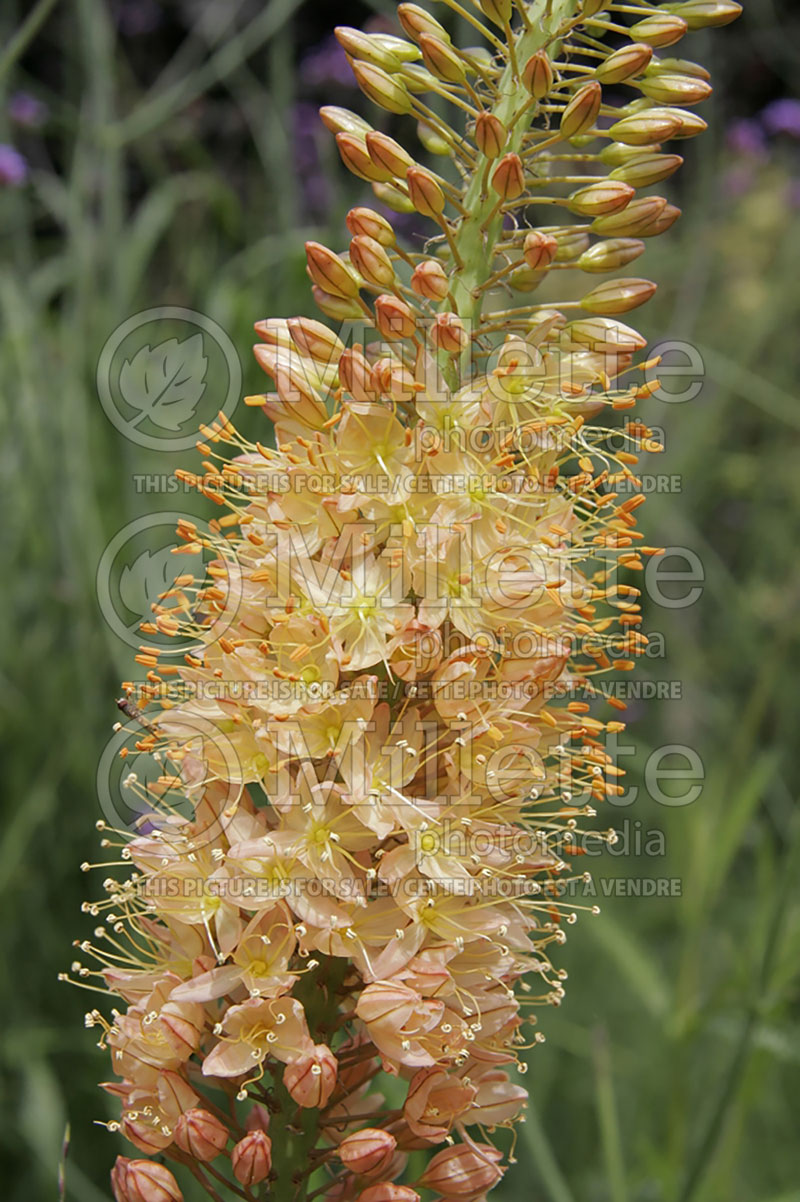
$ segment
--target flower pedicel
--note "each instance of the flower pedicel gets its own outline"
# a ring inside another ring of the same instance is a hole
[[[457,11],[476,44],[462,48],[427,7],[400,3],[398,36],[337,30],[361,90],[389,116],[380,130],[347,109],[321,110],[346,166],[373,190],[380,211],[361,205],[348,214],[349,247],[343,254],[310,241],[307,267],[319,309],[340,331],[308,318],[259,320],[256,355],[274,390],[246,400],[275,425],[253,444],[223,418],[201,431],[202,470],[181,473],[217,506],[208,534],[182,521],[179,552],[211,554],[206,580],[178,571],[143,634],[181,637],[181,652],[145,644],[137,657],[145,679],[125,686],[132,753],[156,755],[163,775],[141,791],[145,818],[133,831],[98,824],[120,868],[85,910],[102,922],[72,968],[79,983],[118,997],[117,1009],[86,1016],[110,1052],[121,1131],[135,1149],[111,1174],[117,1202],[180,1202],[180,1178],[200,1181],[211,1197],[393,1201],[483,1198],[514,1161],[509,1129],[524,1113],[523,1056],[538,1040],[537,1007],[561,1004],[566,974],[550,958],[578,913],[585,840],[614,837],[580,828],[621,785],[602,738],[623,724],[599,709],[597,680],[631,667],[646,645],[634,581],[656,551],[636,532],[637,452],[659,450],[650,431],[627,412],[657,387],[656,363],[633,365],[646,340],[620,319],[648,299],[655,285],[627,274],[650,238],[671,227],[680,212],[654,190],[682,164],[674,145],[706,128],[693,107],[710,93],[704,68],[674,55],[686,30],[726,24],[740,12],[731,0],[612,4],[596,0],[443,0],[436,12]],[[412,252],[399,244],[386,210],[427,218],[430,239]],[[413,117],[423,152],[396,142]]]

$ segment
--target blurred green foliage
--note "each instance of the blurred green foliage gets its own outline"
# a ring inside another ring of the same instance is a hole
[[[707,369],[699,397],[682,405],[649,401],[644,417],[665,432],[666,454],[644,468],[680,477],[680,490],[653,496],[643,518],[649,541],[694,548],[706,573],[701,601],[687,609],[648,608],[644,629],[663,633],[666,656],[643,663],[639,678],[681,683],[682,699],[631,704],[629,784],[640,789],[636,804],[603,816],[628,839],[627,853],[593,862],[602,917],[579,922],[562,954],[571,978],[564,1007],[540,1015],[547,1042],[530,1057],[531,1108],[516,1145],[517,1166],[497,1192],[503,1202],[800,1202],[800,1165],[796,1136],[800,1031],[796,965],[800,954],[799,841],[796,759],[800,513],[798,358],[800,247],[797,142],[778,136],[752,154],[726,147],[725,130],[790,87],[798,59],[789,14],[755,0],[741,23],[685,50],[713,68],[720,85],[706,115],[712,127],[670,193],[687,210],[683,221],[643,261],[661,289],[638,323],[655,342],[683,338],[699,348]],[[307,0],[200,0],[167,6],[131,0],[3,5],[0,142],[18,142],[29,163],[29,179],[1,192],[0,351],[3,504],[1,590],[3,803],[0,866],[4,974],[0,986],[0,1174],[5,1202],[54,1198],[65,1124],[72,1123],[66,1195],[80,1202],[104,1200],[117,1140],[92,1122],[114,1113],[96,1084],[110,1068],[81,1024],[86,996],[55,981],[70,960],[70,940],[88,932],[78,906],[93,885],[78,869],[96,850],[95,772],[112,721],[118,680],[131,672],[130,654],[104,625],[95,598],[95,571],[104,546],[123,524],[160,503],[133,488],[134,473],[172,471],[174,460],[129,444],[109,424],[98,403],[93,374],[100,349],[115,325],[151,304],[180,303],[214,317],[241,348],[247,392],[259,389],[258,371],[247,359],[251,322],[263,316],[311,312],[301,244],[309,233],[340,246],[343,213],[360,194],[320,137],[318,167],[331,181],[322,201],[308,203],[308,168],[298,157],[293,113],[326,94],[300,58],[332,23],[393,11],[392,3],[330,5]],[[655,803],[644,790],[643,769],[654,748],[689,744],[703,759],[705,781],[701,799],[686,808]],[[614,880],[677,879],[680,897],[603,896]],[[7,100],[22,88],[47,105],[45,123],[14,127]],[[636,832],[663,832],[664,855],[636,854]],[[341,83],[332,82],[333,99],[354,100]]]

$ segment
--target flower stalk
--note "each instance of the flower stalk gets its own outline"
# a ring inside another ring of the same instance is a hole
[[[206,580],[179,572],[143,628],[142,681],[126,683],[122,708],[134,753],[158,758],[161,778],[138,786],[143,813],[133,830],[101,823],[106,897],[84,907],[100,924],[72,968],[78,984],[121,998],[123,1007],[86,1015],[111,1053],[120,1129],[139,1155],[119,1158],[111,1180],[117,1202],[181,1202],[180,1174],[188,1170],[213,1199],[416,1202],[423,1197],[479,1202],[514,1161],[509,1129],[524,1116],[526,1052],[542,1041],[535,1007],[561,1005],[566,974],[550,960],[581,911],[586,847],[616,838],[591,826],[599,805],[623,790],[603,738],[621,731],[624,703],[602,689],[607,676],[631,670],[647,645],[635,579],[657,551],[637,531],[639,453],[659,451],[653,432],[627,412],[657,389],[657,361],[634,364],[646,341],[620,318],[650,299],[656,285],[641,276],[597,277],[626,270],[680,214],[664,197],[645,192],[681,167],[668,142],[701,134],[706,124],[691,109],[709,94],[706,71],[690,61],[657,57],[689,28],[726,24],[740,9],[730,0],[658,5],[587,0],[445,0],[483,43],[463,49],[428,9],[399,3],[397,36],[338,30],[361,90],[400,127],[415,117],[422,149],[415,151],[347,109],[322,109],[346,167],[374,193],[380,211],[362,203],[348,213],[349,251],[307,243],[308,272],[319,309],[338,329],[307,318],[259,320],[255,353],[273,388],[245,401],[273,424],[251,443],[223,416],[200,432],[201,469],[179,474],[216,505],[207,531],[182,521],[178,551],[211,557]],[[403,247],[386,209],[428,221],[427,243]],[[422,1174],[409,1174],[409,1154],[428,1150]]]

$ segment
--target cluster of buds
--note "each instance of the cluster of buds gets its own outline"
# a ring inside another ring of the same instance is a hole
[[[422,1196],[477,1202],[501,1179],[507,1163],[488,1137],[524,1116],[523,1053],[542,1040],[535,1007],[561,1004],[565,975],[549,958],[578,914],[586,840],[613,840],[613,832],[581,828],[621,786],[603,736],[622,729],[620,700],[603,714],[597,678],[630,668],[647,645],[634,578],[657,551],[636,530],[638,453],[660,450],[651,430],[625,413],[654,389],[653,364],[633,365],[646,340],[618,319],[651,297],[655,284],[637,277],[595,278],[627,268],[680,214],[651,190],[683,161],[661,145],[704,130],[692,107],[710,94],[704,68],[660,53],[692,29],[727,23],[740,9],[730,0],[614,4],[598,0],[444,0],[470,23],[481,45],[463,49],[424,7],[399,3],[397,36],[337,30],[362,91],[384,111],[417,119],[423,162],[353,111],[322,109],[346,165],[390,211],[415,212],[431,223],[424,250],[404,249],[385,213],[363,204],[348,213],[349,250],[307,244],[308,271],[318,306],[340,329],[305,318],[258,321],[256,356],[273,390],[245,400],[270,418],[275,436],[251,443],[224,416],[202,431],[203,471],[182,474],[218,507],[207,531],[183,521],[180,551],[207,553],[208,579],[180,575],[155,607],[138,660],[147,674],[123,703],[136,751],[157,757],[163,775],[141,788],[143,819],[133,831],[101,825],[124,870],[86,910],[105,919],[74,968],[80,982],[121,997],[126,1009],[87,1015],[111,1053],[122,1133],[146,1159],[119,1159],[112,1179],[117,1202],[180,1202],[179,1175],[190,1172],[216,1197],[416,1202]],[[409,1152],[430,1149],[423,1172],[409,1173]],[[527,299],[547,282],[547,302]],[[544,205],[551,224],[533,224]]]

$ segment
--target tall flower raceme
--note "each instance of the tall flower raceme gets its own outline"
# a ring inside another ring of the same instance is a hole
[[[414,251],[400,246],[390,219],[367,206],[348,213],[349,251],[306,246],[316,303],[340,331],[306,318],[258,321],[256,355],[275,391],[246,400],[271,418],[276,438],[250,443],[224,417],[202,432],[203,472],[182,474],[219,506],[209,534],[182,522],[180,550],[213,554],[205,581],[178,574],[144,631],[183,639],[179,656],[145,645],[138,658],[147,675],[122,701],[135,750],[159,757],[164,775],[141,792],[147,813],[133,832],[99,824],[122,869],[85,910],[104,921],[73,968],[81,983],[121,998],[120,1008],[86,1016],[110,1051],[122,1132],[137,1152],[117,1160],[112,1179],[117,1202],[175,1202],[183,1196],[172,1169],[192,1175],[215,1197],[413,1202],[420,1196],[477,1201],[499,1181],[514,1153],[509,1129],[525,1110],[521,1054],[540,1040],[534,1007],[561,1003],[565,975],[549,958],[580,910],[582,822],[622,787],[602,739],[622,723],[598,709],[598,677],[631,668],[646,644],[633,580],[655,550],[636,532],[637,452],[659,450],[650,431],[627,412],[655,389],[654,364],[632,365],[646,341],[620,318],[653,294],[649,280],[619,276],[680,214],[652,189],[682,164],[670,144],[706,128],[692,107],[710,94],[706,70],[672,54],[686,30],[728,23],[740,10],[729,0],[667,4],[442,0],[480,45],[462,48],[428,9],[400,3],[398,36],[338,30],[360,88],[385,112],[416,119],[426,161],[351,111],[322,109],[347,167],[372,187],[382,207],[428,219],[431,237]]]

